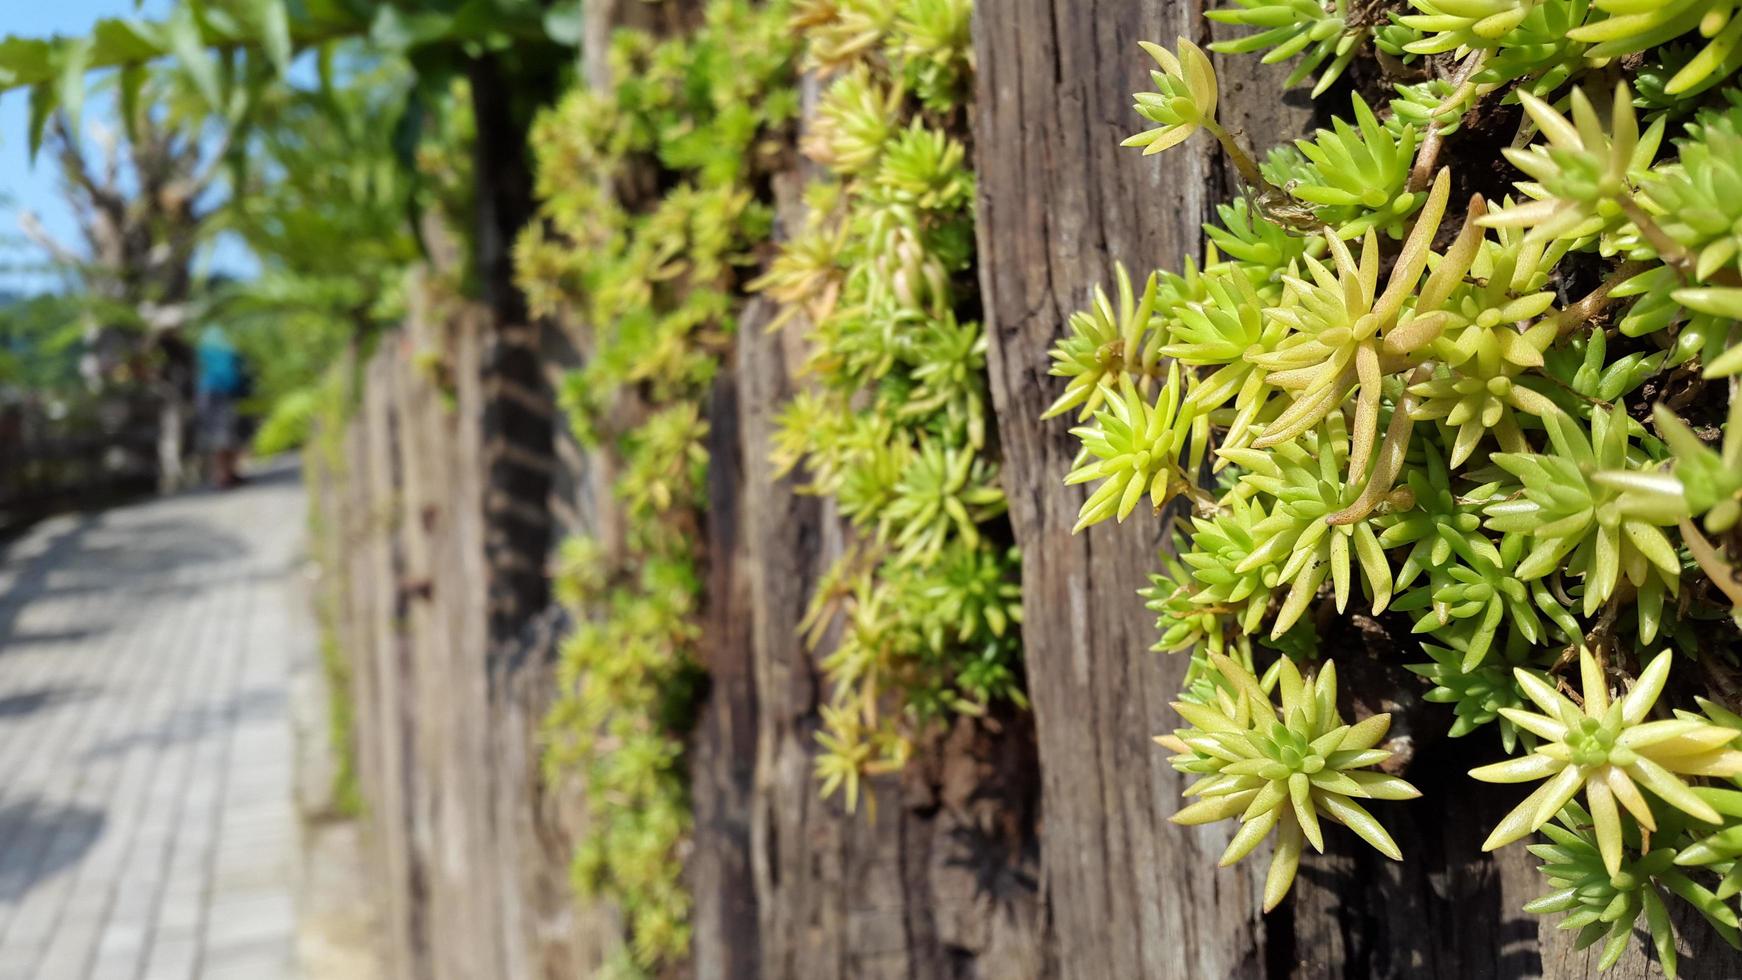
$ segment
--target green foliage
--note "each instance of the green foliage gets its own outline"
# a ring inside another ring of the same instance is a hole
[[[71,395],[80,387],[78,355],[87,325],[79,298],[51,294],[27,297],[0,299],[0,385],[13,386],[43,394]]]
[[[1422,191],[1408,187],[1411,165],[1419,134],[1414,124],[1405,123],[1394,130],[1381,124],[1367,103],[1357,95],[1353,100],[1354,126],[1340,116],[1333,119],[1333,130],[1320,130],[1313,140],[1297,140],[1294,146],[1306,160],[1292,169],[1284,188],[1289,195],[1315,208],[1318,219],[1336,228],[1339,239],[1360,238],[1369,228],[1378,228],[1393,238],[1399,237],[1408,220],[1427,198]]]
[[[1431,663],[1410,665],[1409,669],[1428,679],[1435,686],[1424,695],[1425,700],[1453,705],[1454,721],[1447,733],[1454,738],[1467,735],[1485,725],[1496,722],[1504,748],[1508,753],[1515,752],[1521,737],[1527,748],[1535,743],[1529,730],[1522,730],[1500,712],[1503,708],[1519,708],[1525,701],[1511,668],[1492,662],[1469,670],[1464,665],[1468,656],[1465,650],[1425,643],[1421,646],[1431,659]],[[1517,663],[1527,659],[1530,648],[1526,640],[1508,644],[1503,659],[1508,663]]]
[[[1211,45],[1211,49],[1220,53],[1243,54],[1269,49],[1262,61],[1270,65],[1302,53],[1300,61],[1288,77],[1287,85],[1297,85],[1319,71],[1312,93],[1316,97],[1340,77],[1368,37],[1367,29],[1351,26],[1349,0],[1337,0],[1332,6],[1307,0],[1236,0],[1236,5],[1208,11],[1206,17],[1221,23],[1260,28],[1259,32]]]
[[[785,306],[777,323],[805,323],[810,385],[782,410],[772,456],[783,471],[803,466],[807,492],[830,497],[857,534],[815,592],[806,625],[812,648],[834,638],[821,663],[830,685],[816,768],[825,796],[841,791],[849,808],[856,806],[867,777],[897,771],[912,757],[920,740],[957,715],[981,715],[999,700],[1024,704],[1019,675],[1019,590],[993,431],[987,422],[986,337],[974,319],[973,175],[967,166],[963,108],[972,74],[967,0],[810,0],[798,4],[793,23],[805,41],[806,61],[829,74],[801,148],[828,173],[806,189],[807,219],[756,285]],[[1120,331],[1117,322],[1093,326],[1096,336],[1060,358],[1063,369],[1083,378],[1055,410],[1102,405],[1094,389],[1101,349]]]
[[[1114,515],[1122,522],[1147,494],[1157,510],[1190,483],[1189,473],[1201,463],[1202,440],[1192,440],[1191,409],[1181,410],[1178,365],[1169,368],[1169,379],[1152,406],[1127,377],[1118,392],[1106,396],[1107,408],[1093,416],[1093,424],[1072,431],[1083,440],[1082,463],[1065,478],[1071,484],[1103,480],[1082,507],[1074,531]],[[1194,441],[1198,451],[1187,454],[1186,442]]]
[[[699,595],[693,567],[679,559],[645,563],[638,575],[612,582],[605,594],[576,609],[601,618],[579,621],[560,647],[557,680],[560,693],[543,722],[548,742],[543,762],[546,779],[558,785],[572,772],[581,775],[592,810],[587,834],[578,844],[570,875],[580,895],[609,897],[623,908],[634,966],[644,969],[684,956],[689,946],[691,900],[682,878],[681,846],[693,826],[680,738],[673,735],[685,725],[698,678],[690,652],[698,636],[694,616]]]
[[[256,430],[252,442],[252,453],[261,456],[269,456],[293,450],[305,444],[312,435],[314,424],[319,408],[320,392],[312,387],[294,391],[276,400]]]
[[[1143,42],[1143,47],[1164,71],[1150,73],[1157,92],[1136,93],[1134,110],[1160,127],[1127,138],[1123,145],[1143,148],[1145,155],[1161,152],[1186,140],[1199,128],[1214,126],[1218,94],[1215,76],[1207,55],[1191,42],[1181,39],[1178,56],[1155,44]]]
[[[1061,395],[1042,417],[1049,418],[1080,406],[1079,422],[1089,419],[1106,400],[1108,391],[1101,381],[1124,371],[1147,379],[1156,376],[1159,355],[1158,338],[1147,330],[1156,302],[1157,278],[1153,273],[1147,280],[1140,300],[1136,298],[1127,272],[1122,265],[1116,268],[1119,303],[1116,311],[1104,290],[1097,285],[1091,309],[1072,314],[1070,334],[1050,353],[1055,362],[1051,374],[1070,379]],[[1139,348],[1139,342],[1146,337],[1151,341],[1147,348]]]
[[[574,434],[592,447],[613,473],[619,540],[575,538],[560,545],[553,572],[554,594],[575,621],[559,652],[557,696],[545,721],[545,774],[553,784],[577,780],[592,811],[571,870],[580,894],[605,896],[622,908],[630,946],[610,967],[621,976],[655,973],[687,955],[691,901],[682,874],[691,821],[683,746],[700,677],[694,654],[699,640],[709,432],[702,405],[723,358],[729,354],[745,286],[771,228],[771,207],[758,195],[779,158],[780,136],[798,109],[793,82],[795,48],[785,35],[786,4],[712,0],[694,33],[666,40],[627,30],[612,38],[610,90],[578,88],[538,121],[534,133],[541,221],[527,228],[515,249],[518,281],[537,311],[572,325],[587,360],[560,385],[560,399]]]
[[[1710,532],[1722,533],[1733,529],[1742,513],[1742,399],[1734,399],[1724,424],[1721,451],[1709,447],[1683,422],[1664,406],[1658,406],[1653,417],[1657,429],[1672,452],[1674,475],[1680,484],[1688,506],[1693,512],[1705,514],[1704,524]]]
[[[318,397],[323,373],[348,347],[397,325],[407,312],[406,282],[421,253],[405,217],[420,202],[441,207],[429,189],[400,168],[389,134],[411,82],[408,70],[392,61],[335,74],[331,85],[308,89],[276,87],[260,95],[249,145],[257,164],[234,190],[222,220],[261,262],[258,276],[226,285],[217,292],[213,315],[227,326],[255,375],[253,404],[264,418],[255,439],[256,451],[267,453],[297,448],[307,436],[312,400]],[[423,134],[419,149],[430,154],[469,151],[469,145],[436,130]]]
[[[1674,657],[1696,655],[1714,678],[1728,677],[1742,648],[1738,518],[1742,513],[1742,404],[1725,379],[1742,372],[1735,321],[1742,319],[1742,95],[1728,85],[1742,24],[1728,4],[1599,0],[1415,0],[1383,25],[1355,5],[1243,0],[1209,17],[1257,30],[1212,49],[1301,58],[1289,84],[1317,73],[1314,95],[1353,77],[1362,93],[1312,137],[1256,157],[1218,123],[1215,70],[1195,46],[1142,47],[1160,67],[1136,109],[1154,127],[1125,141],[1153,154],[1209,130],[1247,187],[1207,228],[1203,259],[1147,276],[1141,294],[1118,267],[1118,295],[1072,317],[1052,356],[1065,388],[1046,415],[1077,410],[1080,452],[1065,482],[1091,484],[1077,529],[1147,508],[1171,523],[1175,554],[1141,593],[1158,618],[1158,651],[1193,651],[1179,710],[1195,727],[1168,741],[1192,772],[1243,764],[1209,733],[1245,729],[1262,693],[1241,695],[1261,638],[1282,653],[1264,676],[1287,678],[1329,638],[1400,647],[1436,703],[1447,704],[1454,737],[1494,727],[1512,760],[1475,770],[1478,779],[1547,781],[1489,837],[1494,847],[1541,830],[1554,894],[1532,910],[1567,911],[1584,944],[1606,938],[1605,964],[1616,960],[1640,915],[1673,974],[1665,894],[1686,900],[1734,942],[1742,837],[1729,709],[1704,699],[1705,714],[1652,719]],[[1264,809],[1210,800],[1187,806],[1187,819],[1244,814],[1243,846]],[[1492,186],[1497,173],[1512,184],[1496,203],[1461,188]],[[1301,831],[1285,832],[1276,853],[1290,867]],[[1583,697],[1556,690],[1579,663]]]
[[[1352,589],[1352,569],[1359,569],[1363,590],[1376,614],[1390,604],[1393,578],[1377,541],[1376,522],[1364,518],[1334,525],[1324,518],[1351,506],[1359,489],[1345,483],[1341,472],[1348,464],[1349,446],[1338,414],[1319,430],[1269,453],[1254,449],[1223,451],[1246,470],[1235,493],[1272,501],[1269,514],[1250,528],[1256,547],[1233,568],[1237,574],[1275,567],[1273,590],[1288,585],[1288,593],[1272,624],[1269,637],[1274,640],[1296,624],[1323,583],[1330,580],[1338,611],[1346,609]],[[1230,514],[1241,510],[1230,505]]]
[[[1611,596],[1622,574],[1637,590],[1643,613],[1651,609],[1651,619],[1641,622],[1640,639],[1647,644],[1654,639],[1656,612],[1661,606],[1663,592],[1677,592],[1681,564],[1673,546],[1657,526],[1673,524],[1687,511],[1678,480],[1655,469],[1629,465],[1627,446],[1628,417],[1619,402],[1610,412],[1593,413],[1589,437],[1567,417],[1555,413],[1543,419],[1553,454],[1494,454],[1493,461],[1519,481],[1523,494],[1487,506],[1487,529],[1530,537],[1531,551],[1516,567],[1518,577],[1537,579],[1560,567],[1583,578],[1583,612],[1588,617]]]
[[[333,0],[208,0],[200,2],[177,1],[163,20],[128,17],[102,18],[88,35],[40,39],[8,36],[0,40],[0,89],[30,89],[30,145],[34,153],[49,115],[62,110],[76,121],[92,74],[115,79],[123,104],[134,104],[152,72],[174,71],[188,79],[204,112],[236,122],[251,114],[254,101],[288,74],[292,61],[305,51],[316,50],[327,60],[336,45],[365,38],[377,53],[403,56],[418,68],[426,91],[438,91],[466,60],[484,53],[512,50],[523,64],[548,60],[579,39],[563,14],[549,12],[536,0],[461,0],[433,2],[362,3]]]
[[[1675,846],[1656,846],[1648,850],[1636,827],[1627,827],[1626,847],[1641,856],[1623,861],[1617,870],[1607,866],[1596,829],[1588,812],[1575,803],[1569,803],[1552,822],[1541,827],[1547,843],[1529,845],[1530,852],[1545,862],[1540,868],[1553,891],[1525,905],[1525,910],[1537,914],[1567,913],[1559,928],[1578,931],[1575,947],[1581,949],[1605,941],[1598,963],[1599,969],[1611,968],[1625,950],[1641,913],[1646,917],[1645,926],[1665,973],[1674,977],[1677,965],[1674,931],[1667,905],[1672,896],[1683,898],[1732,944],[1738,943],[1736,915],[1718,896],[1675,866],[1681,862]]]

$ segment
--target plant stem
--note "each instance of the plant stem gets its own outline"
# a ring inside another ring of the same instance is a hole
[[[1214,135],[1230,158],[1241,177],[1256,192],[1277,191],[1262,175],[1253,159],[1230,133],[1214,119],[1204,121],[1205,128]]]
[[[1684,247],[1669,236],[1630,194],[1624,192],[1616,196],[1616,200],[1623,212],[1657,253],[1663,262],[1677,269],[1687,281],[1694,282],[1695,257]]]
[[[1566,336],[1578,325],[1590,321],[1611,302],[1610,295],[1614,289],[1627,280],[1645,270],[1646,263],[1631,260],[1620,266],[1593,291],[1556,314],[1557,326],[1557,336]]]

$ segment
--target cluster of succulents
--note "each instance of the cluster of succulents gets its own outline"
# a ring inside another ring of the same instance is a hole
[[[800,145],[821,172],[804,191],[806,218],[756,285],[784,306],[779,322],[804,331],[810,353],[803,391],[783,408],[773,451],[777,466],[804,472],[804,491],[826,497],[851,525],[853,541],[817,587],[809,618],[811,643],[833,642],[821,664],[831,685],[816,767],[825,795],[841,792],[850,808],[864,794],[864,778],[901,769],[928,732],[957,715],[983,715],[999,700],[1021,703],[1018,568],[1007,522],[985,372],[986,340],[975,311],[974,181],[965,140],[972,68],[969,0],[799,0],[792,22],[804,45],[804,65],[822,80],[822,95]]]
[[[546,777],[552,784],[579,783],[590,811],[572,870],[580,894],[605,896],[621,908],[629,942],[609,967],[616,976],[652,975],[688,954],[691,901],[682,874],[692,822],[683,744],[696,693],[708,452],[703,400],[732,343],[739,311],[772,228],[772,207],[761,195],[797,113],[795,45],[786,36],[786,3],[710,0],[702,23],[686,36],[661,39],[638,31],[621,31],[610,46],[612,90],[578,87],[539,121],[534,132],[540,216],[516,246],[517,276],[537,315],[550,315],[571,330],[585,363],[562,380],[558,394],[571,430],[611,475],[616,511],[600,537],[576,537],[560,545],[553,571],[553,590],[575,625],[560,647],[556,696],[544,724]]]
[[[1228,53],[1268,50],[1267,62],[1302,56],[1291,84],[1317,72],[1314,94],[1347,108],[1316,134],[1258,156],[1217,121],[1217,77],[1208,55],[1183,38],[1173,51],[1148,43],[1155,91],[1136,94],[1135,111],[1155,126],[1125,141],[1152,154],[1206,132],[1222,146],[1244,188],[1207,229],[1202,260],[1150,275],[1140,291],[1116,268],[1117,304],[1099,291],[1054,348],[1054,373],[1067,381],[1049,416],[1075,410],[1081,451],[1066,481],[1089,485],[1077,529],[1146,509],[1174,523],[1175,553],[1142,593],[1159,617],[1162,651],[1194,651],[1179,710],[1191,727],[1162,739],[1194,782],[1181,822],[1239,816],[1233,859],[1274,828],[1279,835],[1265,905],[1281,900],[1304,842],[1319,844],[1318,817],[1331,816],[1394,858],[1391,840],[1352,799],[1405,797],[1407,784],[1352,771],[1384,757],[1364,718],[1347,727],[1318,697],[1332,664],[1308,684],[1293,661],[1318,659],[1317,634],[1348,616],[1392,640],[1447,712],[1451,737],[1492,730],[1511,760],[1475,769],[1477,780],[1545,782],[1492,832],[1490,849],[1539,831],[1553,893],[1531,909],[1558,912],[1613,964],[1642,914],[1666,972],[1676,969],[1665,900],[1684,900],[1735,943],[1742,849],[1736,716],[1714,699],[1675,713],[1661,699],[1676,661],[1675,699],[1736,670],[1742,546],[1742,403],[1731,379],[1742,372],[1742,89],[1727,88],[1742,25],[1729,4],[1616,0],[1410,0],[1408,11],[1369,17],[1349,4],[1241,0],[1209,17],[1260,30],[1210,47]],[[1511,185],[1499,201],[1473,193],[1511,165]]]

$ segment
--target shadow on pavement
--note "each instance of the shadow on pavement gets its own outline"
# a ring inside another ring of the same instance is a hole
[[[0,722],[29,715],[54,706],[83,699],[89,695],[79,688],[61,686],[40,688],[16,693],[0,697]]]
[[[0,805],[0,903],[19,902],[40,883],[63,870],[76,865],[97,840],[105,821],[103,812],[70,805],[44,805],[38,800],[26,798]]]
[[[195,517],[126,517],[119,521],[101,513],[80,515],[36,553],[21,556],[16,546],[0,552],[0,570],[12,572],[11,581],[0,589],[0,656],[32,647],[73,644],[86,646],[113,627],[117,616],[169,591],[187,592],[191,585],[170,580],[167,575],[194,567],[234,561],[248,552],[245,541]],[[30,605],[48,600],[69,601],[89,593],[104,597],[100,617],[41,629],[21,628],[18,619]]]
[[[194,741],[226,731],[242,723],[283,713],[286,705],[286,691],[274,688],[252,688],[238,691],[233,695],[220,701],[175,710],[155,726],[130,732],[124,737],[107,740],[90,748],[82,757],[88,761],[148,746],[154,749],[164,749],[180,743]]]

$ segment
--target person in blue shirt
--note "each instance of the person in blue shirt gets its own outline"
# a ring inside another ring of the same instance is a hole
[[[238,470],[240,435],[239,402],[248,395],[249,383],[246,365],[240,353],[220,326],[212,325],[203,330],[196,346],[196,412],[200,450],[208,459],[210,478],[218,488],[229,488],[241,482]]]

